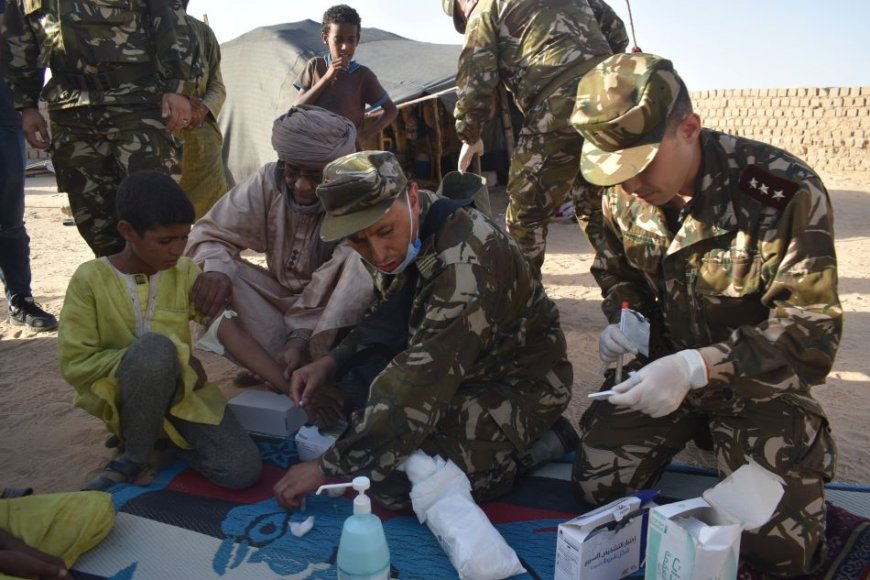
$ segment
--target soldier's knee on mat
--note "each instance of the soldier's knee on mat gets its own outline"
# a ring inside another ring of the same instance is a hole
[[[794,537],[780,537],[747,532],[743,534],[741,541],[741,557],[759,570],[772,575],[785,577],[800,576],[809,574],[816,570],[825,560],[827,548],[823,533],[809,539]]]

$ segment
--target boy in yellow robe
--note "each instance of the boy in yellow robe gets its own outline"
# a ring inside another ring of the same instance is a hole
[[[129,175],[120,185],[117,197],[118,228],[126,243],[123,251],[83,263],[72,277],[65,298],[58,338],[61,374],[76,390],[75,404],[103,420],[110,431],[121,439],[125,449],[120,457],[110,462],[99,476],[87,483],[83,489],[102,490],[116,483],[134,480],[159,439],[167,437],[180,449],[180,455],[193,468],[219,486],[238,490],[256,483],[262,467],[257,446],[234,417],[217,386],[207,382],[202,366],[192,353],[189,320],[205,322],[192,306],[190,297],[201,271],[191,260],[182,256],[195,212],[183,191],[171,178],[156,172],[142,172]],[[228,309],[214,320],[220,352],[224,347],[239,362],[282,390],[288,389],[281,366],[241,329]]]

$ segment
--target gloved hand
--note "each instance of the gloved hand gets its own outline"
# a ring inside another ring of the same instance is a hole
[[[698,350],[683,350],[656,360],[631,375],[628,379],[613,387],[613,391],[617,393],[607,398],[611,404],[628,408],[633,411],[638,411],[654,418],[663,417],[675,411],[680,405],[690,390],[700,388],[707,385],[708,379],[705,361]]]
[[[470,164],[475,154],[482,156],[484,152],[484,147],[481,139],[478,139],[475,143],[471,144],[463,142],[460,153],[458,163],[458,171],[464,173]]]
[[[626,353],[636,354],[638,351],[637,347],[620,331],[618,324],[609,324],[601,333],[599,339],[599,353],[601,360],[607,363],[611,363],[616,362],[619,356]]]

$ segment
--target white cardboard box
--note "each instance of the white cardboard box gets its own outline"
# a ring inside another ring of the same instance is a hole
[[[643,528],[643,515],[640,498],[631,496],[613,502],[558,525],[554,580],[612,580],[626,576],[639,569],[642,555],[641,543]],[[614,526],[617,521],[620,525]]]
[[[758,528],[770,519],[784,492],[781,480],[777,476],[754,463],[750,462],[737,470],[714,487],[704,492],[703,497],[690,499],[653,508],[649,516],[645,576],[645,580],[671,580],[682,579],[715,580],[736,578],[738,565],[741,533],[745,530]]]
[[[300,407],[296,407],[288,396],[272,392],[256,390],[246,390],[230,400],[228,404],[241,424],[248,432],[277,437],[289,437],[308,421],[307,413]]]

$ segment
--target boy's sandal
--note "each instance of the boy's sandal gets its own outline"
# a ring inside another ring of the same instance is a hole
[[[82,487],[82,491],[105,491],[117,484],[122,483],[133,483],[141,470],[141,465],[127,458],[122,458],[111,460],[104,468],[100,474],[88,482]]]

